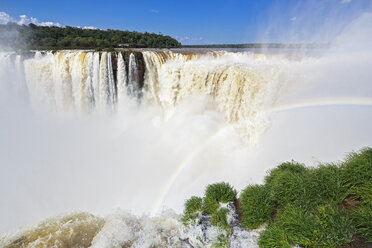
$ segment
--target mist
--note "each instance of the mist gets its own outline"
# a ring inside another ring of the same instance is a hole
[[[202,195],[206,184],[227,181],[239,190],[252,183],[259,183],[263,181],[266,171],[285,161],[294,160],[312,165],[340,160],[347,152],[371,145],[372,135],[372,106],[361,106],[358,99],[372,98],[371,71],[369,67],[372,63],[372,14],[367,13],[355,19],[343,29],[323,56],[306,57],[283,64],[286,72],[279,77],[282,81],[275,95],[275,101],[270,100],[267,109],[276,108],[280,111],[261,111],[267,124],[255,145],[245,143],[238,129],[227,122],[223,113],[217,110],[213,98],[202,94],[186,95],[173,110],[171,115],[165,115],[163,107],[145,101],[139,105],[137,100],[130,97],[126,98],[118,113],[62,114],[34,106],[28,98],[29,86],[21,73],[4,59],[0,61],[0,198],[2,202],[0,209],[0,232],[7,232],[51,216],[72,211],[86,211],[104,217],[117,208],[129,210],[137,214],[159,214],[163,209],[170,208],[180,213],[185,199],[192,195]],[[334,104],[336,98],[341,102],[348,98],[356,99],[353,103]],[[173,64],[166,67],[171,72],[179,69]],[[329,104],[318,105],[319,99],[325,100]],[[13,61],[17,59],[16,54],[9,53]],[[300,107],[280,108],[290,104]],[[209,61],[196,61],[210,65]],[[237,63],[234,59],[225,62]]]

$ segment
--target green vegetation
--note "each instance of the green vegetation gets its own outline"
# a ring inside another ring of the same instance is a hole
[[[212,184],[206,187],[205,196],[203,200],[204,212],[211,216],[211,224],[220,228],[230,234],[231,227],[227,220],[227,215],[230,211],[225,207],[221,206],[221,204],[225,204],[235,202],[237,195],[237,191],[231,187],[228,183],[221,182],[221,183]]]
[[[249,43],[245,44],[221,44],[191,45],[184,45],[181,47],[186,48],[292,48],[296,49],[303,48],[324,48],[328,46],[327,44],[291,44],[271,43]]]
[[[224,230],[229,231],[230,227],[231,228],[227,221],[226,217],[229,211],[223,204],[231,203],[235,201],[237,196],[236,190],[232,188],[229,184],[223,182],[219,183],[208,185],[206,189],[204,198],[194,196],[189,199],[185,202],[185,208],[182,220],[185,225],[195,223],[195,221],[203,215],[210,217],[210,221],[213,226],[217,226]]]
[[[204,209],[207,214],[214,214],[220,207],[220,203],[224,203],[233,202],[236,198],[237,194],[236,190],[232,188],[229,184],[222,182],[223,183],[218,183],[207,186],[205,193],[204,202]]]
[[[363,205],[353,211],[352,210],[351,218],[354,225],[356,227],[357,233],[367,241],[372,243],[372,205],[370,204],[363,204]]]
[[[349,154],[345,162],[340,165],[340,171],[343,183],[345,185],[351,190],[354,190],[364,186],[368,183],[372,183],[372,171],[371,167],[372,161],[372,148],[363,148],[359,154],[354,152]]]
[[[277,219],[270,222],[268,226],[262,233],[260,237],[259,244],[262,247],[280,247],[280,244],[299,244],[304,247],[337,247],[351,242],[354,231],[352,227],[350,219],[347,216],[345,211],[340,210],[336,207],[324,206],[320,206],[311,212],[307,212],[296,206],[289,204],[286,208],[282,209],[278,215]]]
[[[354,152],[348,155],[345,161],[334,164],[319,165],[318,167],[312,168],[296,162],[285,162],[268,172],[264,185],[250,185],[242,191],[239,197],[239,208],[240,216],[239,220],[242,227],[253,229],[265,224],[265,229],[261,233],[259,240],[260,247],[289,247],[296,245],[303,247],[338,247],[348,245],[355,248],[360,245],[352,242],[372,242],[372,148],[365,148],[358,152]],[[219,207],[221,202],[234,201],[237,193],[226,182],[207,186],[206,194],[203,200],[203,214],[210,216],[212,224],[227,230],[231,228],[226,220],[227,209]]]
[[[240,195],[241,210],[242,216],[242,226],[250,229],[254,229],[259,227],[263,223],[269,220],[274,210],[274,205],[272,200],[270,199],[269,194],[268,187],[261,185],[251,185],[246,188]]]
[[[228,236],[231,232],[231,226],[227,218],[228,214],[231,214],[227,204],[232,204],[237,198],[237,193],[235,189],[227,183],[223,182],[219,183],[208,185],[205,191],[205,196],[202,198],[193,196],[185,202],[185,209],[183,214],[182,221],[185,225],[202,225],[204,221],[204,228],[207,229],[211,225],[217,228],[220,232],[216,240],[212,240],[212,247],[220,248],[229,247]],[[202,245],[209,241],[201,239]]]
[[[186,201],[185,206],[184,214],[182,220],[184,224],[187,224],[191,222],[195,222],[195,221],[199,215],[201,215],[203,211],[203,199],[199,197],[194,196],[192,197]]]
[[[308,169],[303,165],[298,163],[292,162],[288,162],[280,165],[276,168],[271,171],[269,175],[265,179],[265,184],[268,188],[271,200],[276,204],[282,207],[289,203],[290,203],[302,206],[306,208],[310,208],[313,203],[312,199],[316,198],[316,194],[315,189],[312,184],[312,179],[308,175]]]
[[[229,234],[231,227],[227,220],[227,214],[229,214],[229,210],[226,208],[222,208],[218,210],[211,215],[211,220],[210,218],[211,225],[216,226],[223,230],[227,231]]]
[[[115,30],[84,29],[80,28],[67,26],[63,28],[54,26],[50,27],[41,26],[37,26],[33,24],[25,25],[18,25],[14,23],[8,23],[10,24],[0,25],[0,45],[17,49],[47,49],[51,50],[56,49],[96,49],[100,50],[105,48],[124,47],[122,48],[131,47],[164,48],[172,48],[181,47],[181,44],[176,40],[170,37],[159,34],[145,32],[145,33],[125,31]]]
[[[349,205],[358,205],[351,209],[351,218],[358,234],[369,242],[372,242],[372,148],[365,148],[359,153],[351,153],[343,164],[341,164],[340,169],[341,178],[343,185],[345,185],[347,194],[349,199]]]

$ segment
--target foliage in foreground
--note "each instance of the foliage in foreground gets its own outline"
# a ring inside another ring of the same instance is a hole
[[[221,227],[223,229],[228,230],[230,227],[227,221],[226,217],[229,211],[226,207],[226,204],[234,202],[236,200],[237,194],[236,190],[232,188],[229,184],[222,182],[219,183],[208,185],[206,189],[204,198],[194,196],[189,199],[185,202],[185,207],[184,214],[182,220],[186,225],[196,221],[198,217],[203,215],[209,217],[212,225]]]
[[[208,185],[205,191],[205,195],[203,198],[194,196],[189,199],[185,202],[185,208],[182,221],[185,225],[203,225],[203,229],[208,229],[210,225],[218,229],[220,233],[216,239],[211,242],[213,242],[212,247],[229,247],[228,236],[231,232],[231,225],[228,220],[228,215],[231,215],[231,208],[229,208],[229,204],[231,205],[237,198],[237,191],[227,183],[222,182],[219,183]],[[204,240],[201,238],[202,245],[204,241],[208,242],[208,240]]]
[[[269,172],[265,179],[265,185],[250,185],[240,193],[239,202],[241,216],[240,225],[249,229],[253,229],[265,224],[266,228],[261,234],[259,240],[260,247],[290,247],[297,244],[303,247],[338,247],[349,244],[353,241],[353,236],[358,235],[367,242],[372,242],[372,148],[364,148],[358,153],[354,152],[348,155],[345,161],[335,164],[320,165],[314,168],[310,168],[295,162],[284,163]],[[184,217],[192,216],[189,212],[193,210],[209,216],[212,223],[228,230],[230,225],[226,221],[227,209],[221,207],[221,203],[234,201],[237,193],[226,183],[208,185],[204,199],[193,197],[187,202]]]
[[[269,220],[274,210],[274,206],[273,202],[269,196],[269,191],[267,186],[261,185],[251,185],[246,188],[240,195],[241,210],[243,218],[241,222],[242,226],[246,228],[253,229],[257,228],[263,223]]]
[[[277,220],[271,222],[261,235],[259,242],[260,247],[281,247],[280,244],[299,244],[305,247],[337,247],[343,244],[347,244],[351,242],[354,231],[351,224],[351,220],[347,216],[345,211],[340,211],[337,207],[321,206],[310,213],[303,210],[293,205],[289,205],[280,212]]]

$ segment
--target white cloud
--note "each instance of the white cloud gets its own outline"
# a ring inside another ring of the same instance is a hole
[[[63,25],[57,22],[48,21],[42,22],[40,22],[37,18],[31,17],[26,16],[28,15],[20,15],[18,20],[10,16],[8,13],[4,12],[0,12],[0,24],[6,24],[9,22],[14,22],[18,24],[19,25],[28,25],[31,23],[32,23],[39,26],[48,26],[48,27],[52,26],[63,27]],[[99,29],[93,26],[84,26],[83,29]],[[79,26],[78,26],[79,28],[81,27]]]
[[[0,24],[6,24],[9,22],[14,22],[20,25],[27,25],[31,23],[32,23],[39,26],[55,26],[60,27],[64,26],[57,22],[57,23],[49,21],[43,22],[39,22],[37,18],[31,17],[26,16],[28,15],[20,15],[18,20],[12,17],[8,14],[4,12],[0,12]]]
[[[292,17],[291,19],[290,17],[290,21],[294,22],[294,20],[295,22],[297,18],[296,17]]]
[[[7,24],[9,22],[14,22],[15,20],[8,14],[4,12],[0,12],[0,24]]]
[[[84,26],[83,29],[99,29],[97,27],[91,26]]]
[[[38,24],[35,25],[44,26],[53,26],[62,27],[64,26],[59,23],[49,22],[42,22]]]
[[[32,23],[39,26],[54,26],[61,27],[63,26],[59,23],[51,22],[52,21],[43,22],[39,22],[37,18],[32,17],[28,17],[25,15],[20,15],[19,18],[20,16],[19,22],[18,20],[17,24],[22,25],[27,25],[31,23]]]
[[[341,0],[340,2],[344,4],[347,4],[351,2],[353,0]]]
[[[159,13],[160,11],[156,9],[151,9],[151,12],[154,13]]]
[[[175,36],[175,37],[179,42],[188,41],[199,41],[203,40],[203,37],[199,37],[193,38],[188,36],[178,37],[180,36]]]

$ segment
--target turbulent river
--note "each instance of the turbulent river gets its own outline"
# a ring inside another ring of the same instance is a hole
[[[369,38],[362,29],[371,23],[371,15],[366,15],[353,24],[326,49],[318,52],[298,49],[290,51],[204,50],[127,50],[112,52],[74,51],[37,51],[22,55],[12,52],[0,52],[0,187],[0,233],[0,245],[7,247],[67,247],[194,247],[202,235],[207,240],[217,239],[218,230],[210,229],[206,234],[200,227],[186,228],[179,221],[185,199],[193,195],[201,195],[207,184],[226,180],[239,190],[251,183],[261,183],[266,172],[281,162],[292,159],[312,164],[341,159],[345,152],[371,144],[372,136],[372,93],[371,76],[372,52]],[[236,229],[230,241],[231,247],[256,247],[258,231]]]

